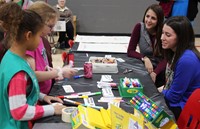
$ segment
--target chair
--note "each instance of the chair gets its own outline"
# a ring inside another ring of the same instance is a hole
[[[65,63],[67,60],[67,52],[62,52],[61,57],[64,64],[65,64]]]
[[[180,129],[200,129],[200,88],[198,89],[196,89],[189,98],[182,111],[178,119],[177,124],[179,128]]]

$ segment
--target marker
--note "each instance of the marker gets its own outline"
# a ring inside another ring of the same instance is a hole
[[[69,95],[65,96],[56,96],[59,98],[64,99],[65,98],[70,99],[83,98],[88,98],[88,96],[86,95],[79,96],[77,95]]]
[[[82,104],[83,106],[88,107],[89,107],[99,110],[104,107],[100,106],[94,106]]]
[[[77,75],[73,77],[75,78],[73,79],[77,79],[83,77],[85,76],[83,75]]]
[[[76,96],[81,95],[86,95],[92,92],[89,91],[87,92],[85,92],[73,93],[70,95],[78,95]]]
[[[99,92],[95,92],[93,93],[86,94],[84,95],[89,96],[100,95],[103,93]]]
[[[82,103],[71,100],[67,99],[62,99],[66,102],[67,102],[77,105],[81,105]]]

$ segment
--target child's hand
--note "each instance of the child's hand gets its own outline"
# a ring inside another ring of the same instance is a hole
[[[63,102],[60,98],[46,95],[47,96],[44,96],[43,100],[49,104],[53,103],[51,102],[53,101],[61,103],[63,103]]]
[[[57,104],[53,106],[54,108],[54,115],[61,115],[62,113],[62,109],[66,107],[67,106]]]
[[[69,66],[64,66],[62,69],[64,79],[65,78],[70,78],[75,75],[78,71],[72,68],[67,67]]]

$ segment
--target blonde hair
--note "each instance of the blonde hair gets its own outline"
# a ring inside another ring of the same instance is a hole
[[[44,23],[47,23],[49,20],[54,19],[59,17],[59,13],[51,6],[43,1],[37,1],[35,2],[31,5],[29,7],[30,10],[34,11],[40,15],[41,16]]]

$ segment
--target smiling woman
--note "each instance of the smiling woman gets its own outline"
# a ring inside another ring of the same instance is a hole
[[[162,9],[161,6],[157,5],[158,4],[153,4],[148,7],[145,12],[142,22],[136,24],[136,25],[132,32],[131,37],[128,48],[127,53],[128,56],[142,60],[144,63],[145,67],[149,73],[152,79],[157,87],[162,86],[165,82],[165,78],[164,73],[166,65],[166,61],[164,59],[163,61],[161,43],[160,38],[162,31],[162,27],[164,18],[164,14]],[[136,50],[137,45],[139,45],[140,52],[139,54]]]
[[[166,79],[167,81],[164,87],[164,89],[159,88],[159,92],[160,91],[164,94],[166,102],[167,102],[169,107],[172,111],[174,114],[177,120],[183,108],[189,97],[195,89],[196,89],[200,88],[200,68],[199,70],[200,62],[200,54],[196,48],[195,45],[194,40],[195,42],[193,28],[189,20],[185,17],[181,16],[176,16],[178,17],[171,17],[165,21],[161,38],[162,42],[162,48],[165,49],[165,54],[168,64],[167,63],[166,75]]]

